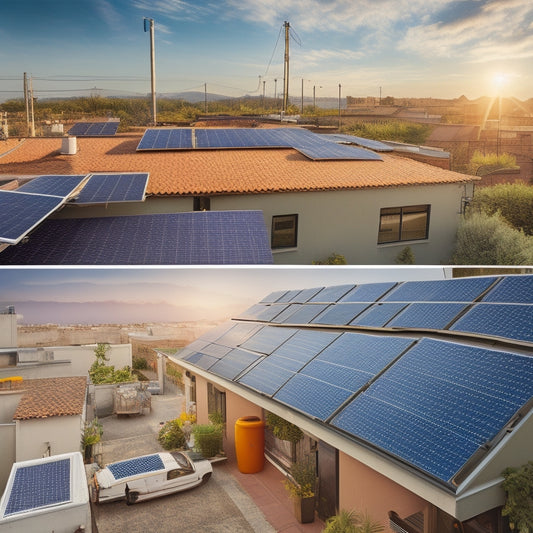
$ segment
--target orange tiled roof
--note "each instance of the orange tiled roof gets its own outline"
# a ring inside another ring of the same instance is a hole
[[[445,170],[423,163],[388,154],[380,154],[384,161],[312,161],[292,149],[247,149],[135,152],[141,137],[140,133],[119,136],[100,138],[77,138],[78,152],[73,155],[61,155],[61,138],[41,138],[27,139],[14,150],[0,157],[0,174],[17,175],[64,174],[79,174],[95,172],[150,172],[150,177],[147,190],[148,195],[195,195],[244,194],[394,187],[400,186],[457,183],[474,180],[479,178]]]
[[[28,379],[16,386],[25,390],[13,417],[14,420],[24,420],[57,416],[79,415],[83,413],[86,395],[87,377],[61,377],[57,378]]]

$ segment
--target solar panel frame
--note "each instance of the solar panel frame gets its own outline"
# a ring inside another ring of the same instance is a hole
[[[147,128],[144,133],[137,147],[136,151],[182,150],[190,150],[194,148],[193,137],[193,128]]]
[[[210,372],[233,381],[243,372],[256,362],[262,358],[262,355],[237,348],[235,348],[217,362],[210,368]]]
[[[80,205],[137,202],[144,201],[149,177],[149,173],[95,173],[91,174],[88,181],[83,188],[74,203]]]
[[[73,125],[67,132],[69,135],[82,137],[95,136],[114,136],[116,133],[120,124],[120,121],[108,121],[106,122],[79,122]]]
[[[433,330],[446,330],[449,325],[470,305],[466,303],[416,302],[408,305],[387,324],[387,327],[396,328],[430,329]]]
[[[379,283],[374,283],[358,285],[356,286],[339,300],[341,302],[374,302],[379,300],[398,283],[395,282],[383,282]]]
[[[309,302],[324,303],[334,303],[342,299],[355,285],[349,284],[344,285],[332,286],[323,288],[322,290],[309,300]]]
[[[260,361],[259,363],[241,375],[237,380],[241,384],[267,395],[271,396],[295,373],[286,366],[280,366],[280,364],[287,363],[291,362],[280,357],[268,356]]]
[[[79,187],[88,176],[89,175],[84,174],[82,175],[40,175],[22,185],[16,189],[19,192],[31,193],[36,194],[63,197],[68,197],[72,195],[75,190]]]
[[[285,328],[270,326],[265,326],[251,337],[241,344],[241,348],[268,355],[275,351],[280,346],[297,332],[297,330],[293,328]]]
[[[72,497],[71,462],[69,458],[26,466],[20,466],[16,469],[14,479],[3,516],[12,516],[17,514],[70,502]]]
[[[349,303],[343,304],[339,303],[330,305],[321,313],[311,321],[313,324],[336,325],[348,325],[360,314],[369,307],[370,303]]]
[[[0,242],[11,244],[17,244],[29,233],[38,226],[49,216],[60,208],[67,200],[63,197],[41,195],[23,192],[0,190]]]
[[[407,303],[392,302],[394,303],[377,303],[372,305],[350,322],[350,325],[380,328],[387,326],[390,321],[408,305]]]

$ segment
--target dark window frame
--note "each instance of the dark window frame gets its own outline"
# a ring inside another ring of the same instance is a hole
[[[271,248],[273,249],[296,248],[298,244],[298,214],[294,213],[293,214],[277,215],[272,215],[271,236]],[[276,229],[276,223],[280,223],[284,219],[292,219],[291,229],[293,227],[293,235],[290,242],[284,243],[284,236],[280,236],[278,232],[283,230]]]
[[[429,232],[431,209],[431,204],[418,204],[415,205],[381,208],[380,213],[380,217],[378,229],[378,244],[389,244],[422,240],[427,240],[429,237]],[[402,234],[407,231],[404,226],[404,219],[405,215],[414,214],[418,214],[416,213],[424,214],[426,218],[425,222],[424,237],[414,237],[410,236],[406,237]],[[399,216],[398,229],[398,239],[384,240],[383,234],[390,230],[384,229],[385,221],[385,217],[394,215]],[[394,211],[399,211],[396,213],[392,212]]]
[[[193,211],[209,211],[211,210],[211,206],[210,202],[211,198],[208,196],[196,196],[194,197],[193,198]]]

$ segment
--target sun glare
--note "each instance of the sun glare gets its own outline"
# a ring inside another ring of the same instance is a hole
[[[497,96],[501,95],[504,91],[508,89],[511,82],[512,75],[508,73],[499,72],[493,74],[491,79],[491,83],[493,94]]]

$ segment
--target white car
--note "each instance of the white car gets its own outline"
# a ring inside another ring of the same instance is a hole
[[[95,503],[100,503],[125,499],[128,505],[191,488],[206,482],[212,475],[212,466],[210,462],[200,456],[186,452],[164,452],[139,457],[109,464],[104,468],[96,472],[93,477],[92,498]]]

